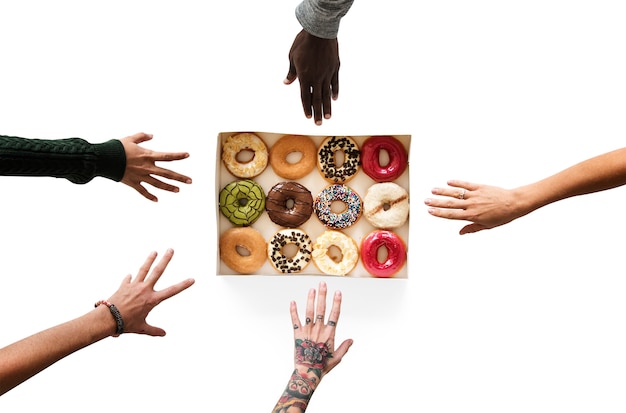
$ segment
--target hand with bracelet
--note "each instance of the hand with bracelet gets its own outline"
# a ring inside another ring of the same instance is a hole
[[[310,289],[308,296],[304,324],[300,323],[296,304],[293,300],[290,305],[290,310],[294,332],[295,345],[294,362],[295,368],[284,392],[273,410],[273,413],[303,413],[306,409],[313,393],[324,376],[340,363],[342,359],[354,341],[350,339],[343,341],[340,346],[335,349],[335,332],[339,317],[342,298],[341,292],[335,292],[328,322],[324,322],[325,317],[327,286],[322,281],[319,286],[319,293],[316,306],[316,289]]]
[[[165,330],[149,325],[145,320],[150,311],[161,302],[185,290],[195,283],[193,279],[185,280],[159,291],[155,291],[154,287],[166,268],[173,255],[173,250],[169,249],[155,267],[149,272],[158,254],[151,253],[140,269],[134,281],[130,275],[125,277],[120,287],[108,300],[99,301],[94,309],[82,316],[38,333],[0,349],[0,396],[58,361],[79,350],[110,336],[117,336],[123,333],[135,333],[156,336],[165,336]]]

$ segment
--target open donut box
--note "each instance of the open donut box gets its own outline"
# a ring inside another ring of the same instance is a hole
[[[230,173],[222,160],[222,145],[229,136],[244,132],[254,133],[264,141],[269,150],[275,142],[288,133],[276,133],[241,131],[218,133],[217,146],[216,179],[215,195],[217,231],[217,275],[241,275],[227,266],[220,258],[219,239],[224,232],[235,226],[220,212],[219,203],[219,195],[222,188],[234,181],[243,179],[235,176]],[[314,262],[310,262],[300,273],[284,274],[277,271],[272,265],[268,259],[256,274],[244,276],[276,276],[289,277],[303,275],[310,275],[329,276],[318,270]],[[316,167],[307,175],[296,181],[307,188],[311,193],[314,200],[319,193],[331,183],[325,180]],[[362,215],[353,225],[340,231],[352,238],[359,248],[363,238],[376,229]],[[282,227],[271,221],[267,212],[263,212],[257,221],[250,226],[259,231],[268,242]],[[270,163],[260,175],[251,179],[257,182],[263,189],[266,195],[275,184],[289,180],[281,177],[273,171]],[[380,279],[408,279],[408,268],[410,259],[409,246],[409,231],[410,217],[403,226],[392,230],[404,240],[407,251],[407,262],[393,277]],[[354,177],[346,183],[363,198],[370,186],[376,184],[361,168]],[[313,242],[328,229],[320,221],[314,211],[310,219],[298,228],[307,233]],[[356,267],[343,277],[358,278],[376,278],[363,267],[360,257]],[[403,174],[393,182],[399,185],[409,192],[410,163]],[[390,135],[400,141],[405,147],[407,154],[410,154],[411,135]],[[318,148],[329,135],[306,135],[313,140]],[[360,148],[363,143],[370,135],[350,135]]]

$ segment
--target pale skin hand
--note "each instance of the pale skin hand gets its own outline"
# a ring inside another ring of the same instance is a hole
[[[297,78],[299,79],[302,103],[305,115],[309,119],[313,117],[316,124],[321,126],[322,118],[331,119],[331,100],[338,99],[339,87],[338,73],[340,65],[337,39],[326,39],[317,37],[303,30],[296,36],[289,53],[289,70],[284,83],[289,85]]]
[[[443,198],[427,198],[424,203],[429,206],[428,212],[434,216],[450,219],[471,221],[472,223],[461,228],[460,234],[471,233],[503,225],[551,203],[574,196],[583,195],[626,185],[626,148],[621,148],[586,160],[567,168],[556,174],[534,183],[510,190],[497,187],[454,180],[448,182],[449,188],[433,188],[432,193]]]
[[[142,181],[156,188],[171,192],[179,192],[179,187],[165,182],[157,177],[162,177],[170,180],[177,181],[188,184],[192,182],[191,178],[168,169],[157,166],[155,162],[167,162],[185,159],[189,157],[188,152],[157,152],[141,147],[141,143],[151,140],[153,136],[151,134],[139,133],[120,140],[124,148],[126,155],[126,168],[121,182],[129,186],[137,191],[146,198],[157,203],[158,198],[148,191],[142,183]]]
[[[0,349],[0,396],[58,361],[79,350],[110,336],[114,336],[116,332],[116,323],[109,309],[104,305],[100,305],[84,315],[72,320],[40,332]],[[147,325],[146,318],[151,309],[164,300],[175,295],[189,287],[195,282],[191,278],[160,291],[154,291],[154,286],[172,257],[173,251],[169,249],[163,258],[147,277],[148,272],[156,257],[155,253],[151,254],[141,268],[135,280],[131,281],[130,276],[126,277],[117,292],[108,301],[118,306],[125,324],[125,333],[138,333],[159,336],[165,335],[165,330]]]
[[[283,394],[274,408],[273,413],[300,413],[304,412],[313,393],[319,384],[322,378],[338,365],[354,341],[350,339],[343,341],[335,350],[334,345],[336,328],[340,313],[342,296],[340,291],[334,292],[332,308],[326,324],[325,320],[327,287],[322,281],[319,286],[319,295],[316,302],[316,291],[312,288],[308,294],[304,325],[299,318],[295,301],[290,302],[290,311],[294,333],[295,348],[294,353],[294,371]]]

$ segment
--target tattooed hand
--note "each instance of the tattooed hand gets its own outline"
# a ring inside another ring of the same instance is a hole
[[[319,286],[319,293],[316,306],[316,289],[311,289],[308,295],[304,325],[300,322],[295,301],[290,303],[290,310],[294,332],[295,345],[294,360],[295,368],[284,392],[272,413],[297,413],[304,412],[312,395],[322,378],[338,364],[353,343],[352,339],[345,340],[338,348],[334,349],[335,332],[340,312],[342,296],[340,291],[335,292],[328,322],[325,325],[325,321],[327,285],[322,281]]]

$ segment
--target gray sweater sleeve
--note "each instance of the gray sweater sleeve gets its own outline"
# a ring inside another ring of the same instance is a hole
[[[354,0],[303,0],[296,8],[296,17],[305,31],[313,35],[321,38],[332,39],[337,37],[340,21],[343,16],[348,12]]]

